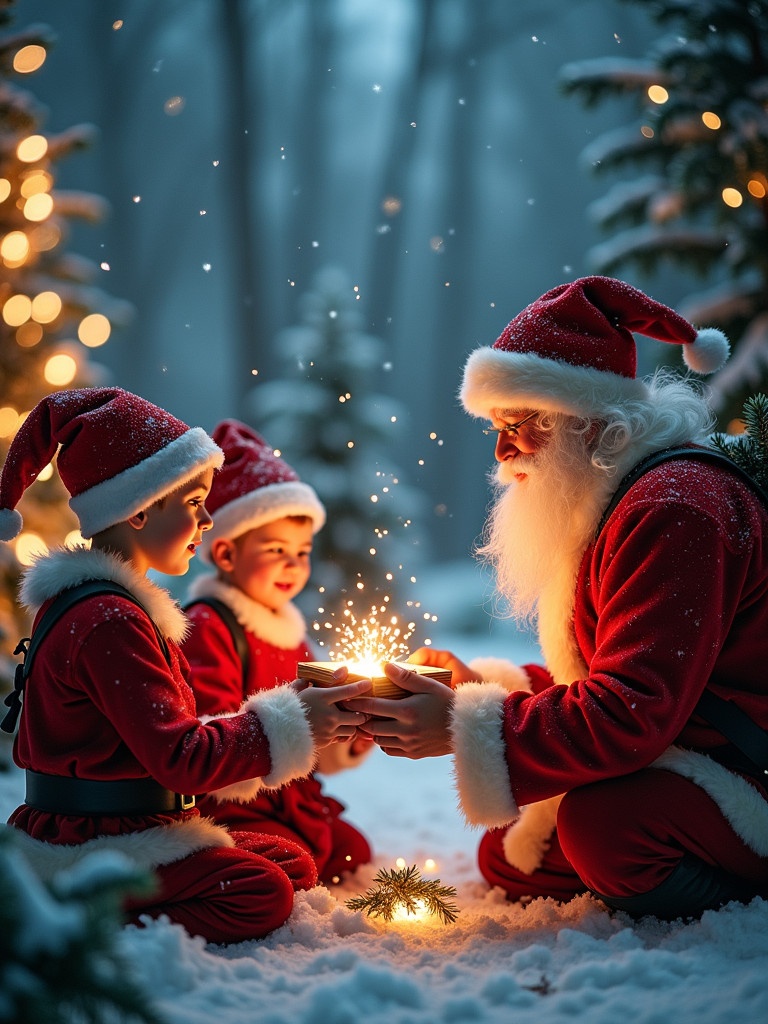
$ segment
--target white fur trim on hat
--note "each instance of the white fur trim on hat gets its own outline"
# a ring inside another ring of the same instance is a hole
[[[713,373],[721,369],[729,357],[730,347],[727,337],[723,332],[716,328],[705,328],[698,331],[695,341],[682,346],[684,362],[692,371],[704,375]]]
[[[642,380],[541,357],[533,353],[517,353],[483,346],[471,353],[466,363],[459,397],[466,411],[475,417],[490,419],[494,409],[530,408],[580,416],[597,416],[605,413],[606,406],[648,397],[648,388]]]
[[[314,490],[308,485],[299,481],[286,481],[258,488],[244,494],[216,510],[213,515],[214,520],[213,527],[204,535],[200,553],[204,560],[211,562],[210,550],[213,541],[222,538],[233,539],[266,523],[290,516],[308,516],[312,521],[314,534],[325,524],[326,513]]]
[[[209,467],[218,468],[224,461],[223,452],[202,428],[195,426],[139,463],[71,498],[69,504],[79,520],[82,535],[87,539],[115,524],[124,521],[180,487]]]
[[[460,805],[468,824],[495,827],[506,825],[518,818],[519,811],[510,787],[503,735],[503,706],[508,693],[502,686],[494,683],[465,683],[456,688],[450,723],[454,752],[454,770]]]

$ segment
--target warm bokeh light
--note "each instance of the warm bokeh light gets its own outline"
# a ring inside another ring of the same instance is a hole
[[[43,336],[43,328],[37,323],[33,321],[28,321],[20,326],[16,332],[16,341],[19,346],[23,348],[29,348],[33,347],[41,341]]]
[[[29,197],[24,204],[23,211],[25,218],[33,222],[39,222],[48,218],[53,211],[54,204],[52,196],[49,193],[41,192]]]
[[[669,93],[663,86],[656,84],[649,86],[647,91],[647,95],[652,102],[658,104],[662,104],[667,102],[669,98]]]
[[[57,246],[61,239],[61,232],[58,226],[50,222],[46,222],[33,227],[29,232],[29,245],[32,250],[39,252],[49,251]]]
[[[18,231],[12,231],[5,235],[0,244],[0,256],[7,267],[14,267],[22,265],[27,258],[30,249],[29,240],[24,232]]]
[[[753,177],[748,181],[747,188],[749,192],[754,198],[761,199],[765,198],[768,193],[765,180],[757,177]]]
[[[654,137],[655,133],[653,129],[649,126],[643,125],[640,130],[642,135],[646,138],[650,139]]]
[[[0,437],[6,438],[11,437],[15,434],[20,423],[20,418],[18,412],[13,408],[9,406],[0,408]]]
[[[11,193],[11,183],[8,179],[4,178],[0,178],[0,203],[5,201]]]
[[[17,147],[16,154],[19,160],[25,163],[33,163],[43,158],[47,152],[48,148],[48,140],[43,136],[38,134],[30,136],[20,142]]]
[[[48,172],[41,169],[35,169],[24,174],[20,189],[20,193],[23,197],[27,198],[40,193],[50,191],[53,185],[53,176]]]
[[[50,357],[45,364],[44,373],[45,380],[53,386],[65,386],[72,382],[77,372],[77,363],[73,357],[64,353],[59,353]]]
[[[386,196],[381,205],[382,210],[386,215],[391,217],[397,215],[400,211],[402,207],[402,202],[399,198],[392,196]]]
[[[62,301],[59,295],[53,291],[45,291],[38,294],[32,301],[32,307],[31,316],[33,320],[41,324],[52,323],[60,315],[62,308]]]
[[[102,314],[94,313],[83,318],[78,327],[78,337],[82,344],[88,347],[98,347],[104,344],[109,338],[111,331],[111,324],[107,317]]]
[[[90,541],[85,540],[79,530],[76,529],[69,532],[66,536],[64,541],[64,545],[70,548],[80,546],[90,547]]]
[[[701,116],[702,121],[707,128],[714,130],[716,130],[720,128],[722,124],[720,117],[712,111],[704,111]]]
[[[728,206],[733,208],[737,208],[741,206],[743,202],[743,197],[740,191],[731,187],[727,187],[722,190],[722,198],[724,203]]]
[[[23,566],[28,566],[32,564],[36,558],[46,554],[49,550],[47,545],[43,539],[38,535],[32,532],[25,532],[20,534],[16,540],[15,545],[15,553],[18,560]]]
[[[2,314],[3,320],[8,326],[15,327],[19,327],[30,319],[32,311],[32,302],[28,296],[23,294],[14,294],[3,304]]]
[[[36,71],[42,66],[46,59],[47,53],[44,47],[38,44],[29,44],[18,50],[14,56],[13,61],[13,70],[20,74],[28,74]]]

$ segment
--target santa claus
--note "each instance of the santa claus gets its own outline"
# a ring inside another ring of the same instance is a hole
[[[358,709],[376,716],[366,728],[386,753],[417,758],[452,753],[460,805],[469,824],[485,826],[478,859],[484,877],[516,900],[547,896],[564,899],[589,890],[611,908],[666,918],[693,916],[731,900],[768,894],[768,688],[768,507],[727,460],[714,461],[707,440],[713,424],[704,396],[692,378],[666,372],[645,381],[637,377],[635,333],[680,346],[688,369],[711,374],[727,360],[729,342],[717,329],[696,330],[685,318],[622,281],[590,276],[550,290],[513,319],[492,347],[478,348],[466,363],[460,395],[467,412],[490,423],[485,432],[496,436],[496,495],[479,555],[495,568],[499,595],[520,620],[536,620],[544,665],[515,665],[493,658],[466,664],[450,652],[422,649],[411,660],[451,668],[454,690],[390,665],[389,677],[414,695],[396,703],[362,697]]]

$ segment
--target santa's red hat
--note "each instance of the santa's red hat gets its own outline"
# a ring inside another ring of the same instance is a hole
[[[482,347],[471,353],[466,364],[459,396],[466,410],[476,417],[491,418],[492,410],[529,408],[597,417],[609,406],[647,395],[646,384],[636,378],[637,356],[633,332],[682,346],[683,358],[688,368],[702,374],[715,373],[726,361],[730,350],[726,336],[716,328],[697,330],[678,313],[621,280],[593,275],[553,288],[523,310],[507,326],[492,347]]]
[[[223,453],[201,427],[191,428],[154,404],[119,388],[90,388],[57,392],[41,400],[23,422],[11,444],[0,478],[0,539],[9,541],[20,533],[23,519],[15,507],[26,489],[58,451],[58,472],[71,497],[70,506],[79,519],[82,536],[88,538],[144,509],[209,468],[221,465]]]
[[[274,520],[289,516],[307,516],[312,520],[313,532],[317,532],[325,523],[326,511],[312,487],[301,481],[296,471],[274,452],[262,436],[245,424],[232,418],[220,423],[213,432],[213,438],[225,453],[225,463],[215,478],[206,506],[214,520],[213,527],[204,534],[200,555],[210,563],[211,543],[220,538],[233,539],[252,529]]]

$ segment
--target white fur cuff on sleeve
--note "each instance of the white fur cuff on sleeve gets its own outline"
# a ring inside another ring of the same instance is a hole
[[[520,690],[531,692],[531,684],[529,675],[523,668],[504,659],[487,657],[474,659],[470,664],[470,668],[481,676],[483,681],[498,683],[507,691]]]
[[[310,725],[305,713],[304,707],[297,694],[287,685],[270,690],[262,691],[249,697],[242,706],[241,711],[250,710],[257,714],[267,736],[272,764],[272,771],[261,780],[265,788],[277,788],[294,779],[304,777],[312,771],[316,757],[315,747]]]
[[[454,747],[454,770],[460,805],[468,824],[489,827],[498,827],[508,824],[517,818],[519,811],[510,788],[503,735],[503,707],[507,692],[499,683],[468,683],[458,687],[451,715],[451,729]]]

